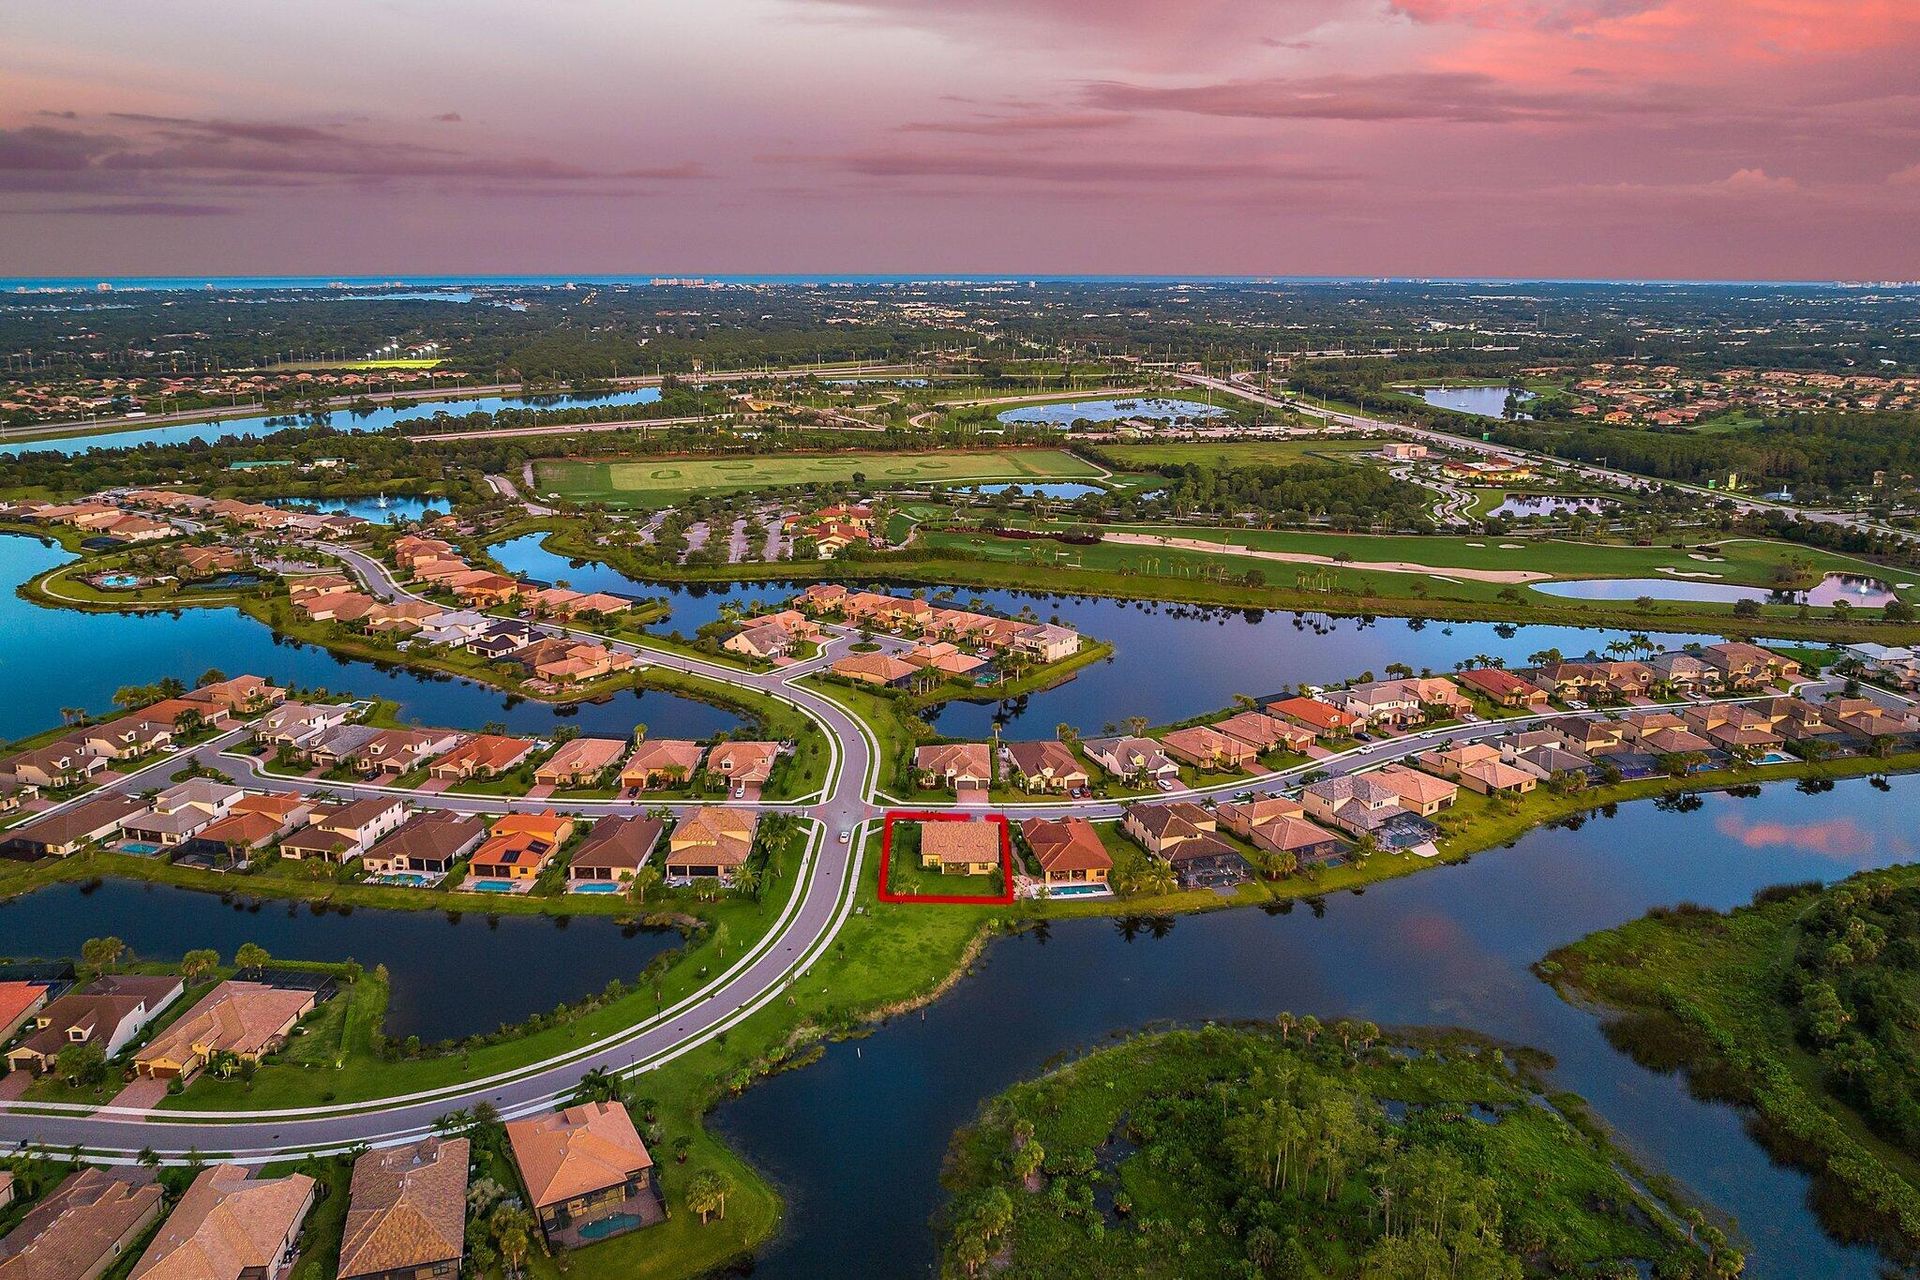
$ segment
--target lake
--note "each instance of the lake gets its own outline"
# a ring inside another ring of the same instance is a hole
[[[575,918],[343,908],[279,900],[258,900],[120,880],[90,884],[58,884],[0,903],[0,954],[7,958],[76,958],[86,938],[120,936],[140,959],[174,960],[190,949],[212,947],[229,961],[240,945],[254,941],[279,960],[358,961],[369,969],[385,963],[393,983],[385,1030],[391,1037],[418,1035],[430,1042],[482,1033],[601,990],[615,977],[630,985],[653,957],[681,942],[677,931],[624,927],[604,917]],[[488,998],[476,1001],[471,984],[449,977],[484,973]]]
[[[1142,397],[1135,399],[1110,399],[1031,405],[1006,410],[997,415],[999,421],[1067,427],[1077,421],[1108,422],[1135,418],[1161,421],[1218,416],[1225,413],[1224,409],[1191,400]]]
[[[1593,600],[1630,600],[1645,596],[1653,599],[1727,603],[1751,600],[1763,603],[1786,604],[1802,603],[1816,607],[1828,607],[1843,600],[1853,607],[1880,608],[1898,597],[1890,585],[1877,579],[1847,574],[1827,574],[1815,587],[1799,593],[1688,578],[1636,578],[1559,581],[1531,584],[1534,590],[1565,598]]]
[[[1429,405],[1471,415],[1504,420],[1509,388],[1501,386],[1425,387],[1417,389],[1419,396]],[[1536,398],[1532,392],[1521,392],[1522,401]]]
[[[1260,697],[1290,685],[1344,680],[1398,662],[1442,672],[1484,653],[1521,666],[1530,653],[1554,647],[1573,657],[1602,648],[1616,633],[1564,626],[1426,622],[1397,618],[1366,619],[1273,611],[1216,609],[1158,602],[961,588],[952,597],[961,606],[981,605],[1011,617],[1029,608],[1037,619],[1065,622],[1090,639],[1112,643],[1114,655],[1083,669],[1061,687],[1010,702],[950,702],[932,717],[939,732],[958,738],[985,738],[997,722],[1015,736],[1050,737],[1063,720],[1090,735],[1137,714],[1162,724],[1228,705],[1238,692]],[[775,606],[800,590],[800,583],[667,584],[634,579],[597,562],[580,565],[545,550],[537,533],[494,546],[492,553],[509,572],[548,583],[563,578],[576,590],[666,598],[673,612],[653,629],[691,635],[730,605],[738,609],[753,601]],[[1665,632],[1651,638],[1665,648],[1718,638]]]
[[[540,734],[567,723],[587,733],[624,737],[636,723],[646,723],[654,736],[699,738],[740,726],[740,718],[721,708],[666,692],[620,693],[603,702],[563,706],[512,697],[483,684],[339,657],[323,649],[283,640],[263,624],[230,608],[196,608],[173,613],[94,613],[42,608],[17,596],[15,588],[35,575],[72,559],[68,552],[29,536],[0,534],[0,675],[9,692],[0,702],[0,740],[20,738],[60,724],[63,706],[108,713],[116,689],[172,676],[190,683],[211,666],[232,675],[250,671],[283,684],[396,700],[403,719],[415,723],[473,730],[498,720],[515,732]]]
[[[384,430],[403,420],[430,417],[441,410],[457,416],[513,408],[551,409],[591,405],[644,404],[660,400],[659,388],[648,387],[608,393],[584,395],[497,396],[423,398],[358,414],[341,407],[325,415],[325,424],[343,431],[360,432]],[[63,453],[223,439],[259,437],[301,425],[319,425],[319,418],[303,417],[288,423],[286,414],[234,417],[217,422],[136,428],[82,437],[0,442],[0,454]]]
[[[1156,1021],[1267,1020],[1282,1009],[1396,1025],[1464,1026],[1555,1054],[1554,1086],[1582,1094],[1631,1151],[1739,1219],[1750,1241],[1750,1276],[1874,1280],[1880,1255],[1827,1238],[1807,1204],[1808,1179],[1772,1163],[1747,1134],[1737,1109],[1693,1100],[1679,1078],[1645,1071],[1608,1044],[1593,1016],[1561,1000],[1527,968],[1555,947],[1679,900],[1730,908],[1768,884],[1844,875],[1912,857],[1920,807],[1920,778],[1895,778],[1885,794],[1861,780],[1808,796],[1783,783],[1750,800],[1711,795],[1691,814],[1640,801],[1571,829],[1541,829],[1503,850],[1278,915],[1245,908],[1131,928],[1110,919],[1062,922],[989,945],[972,976],[924,1011],[894,1020],[863,1039],[831,1045],[819,1063],[765,1080],[714,1112],[712,1123],[788,1195],[785,1234],[756,1260],[755,1280],[841,1275],[929,1276],[935,1252],[927,1221],[943,1199],[937,1178],[949,1137],[991,1095],[1109,1037]]]

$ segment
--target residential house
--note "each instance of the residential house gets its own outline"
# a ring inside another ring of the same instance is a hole
[[[1458,788],[1455,784],[1398,763],[1384,766],[1371,775],[1377,783],[1390,789],[1398,796],[1401,807],[1422,817],[1430,817],[1441,810],[1452,807],[1457,798]]]
[[[1080,791],[1089,785],[1089,774],[1065,743],[1054,740],[1003,743],[1001,753],[1009,780],[1027,792]]]
[[[405,806],[398,798],[372,797],[350,801],[337,807],[315,806],[308,825],[282,838],[279,848],[282,857],[293,860],[311,859],[342,864],[360,856],[382,837],[398,829],[407,816]]]
[[[32,819],[0,834],[8,846],[39,856],[67,857],[94,841],[107,839],[119,832],[127,819],[146,810],[147,804],[138,797],[109,792]]]
[[[517,887],[530,887],[553,861],[573,831],[575,820],[548,812],[540,814],[507,814],[496,820],[487,839],[474,851],[470,871],[470,879],[506,882]]]
[[[1488,743],[1471,743],[1423,752],[1415,758],[1420,768],[1481,794],[1507,793],[1522,794],[1534,790],[1540,779],[1537,774],[1519,767],[1504,758],[1500,748]]]
[[[1265,709],[1267,713],[1284,721],[1302,726],[1318,737],[1335,737],[1350,734],[1361,722],[1357,716],[1325,701],[1307,697],[1295,696],[1268,704]]]
[[[1258,711],[1244,711],[1213,724],[1214,730],[1244,743],[1260,755],[1277,749],[1301,753],[1314,742],[1314,735],[1304,727]]]
[[[990,746],[982,743],[946,743],[921,746],[915,750],[914,771],[920,787],[951,790],[960,796],[984,796],[992,785],[992,763]]]
[[[519,653],[535,643],[541,634],[525,623],[512,621],[498,621],[491,624],[477,635],[469,639],[464,646],[468,651],[489,661],[496,661]]]
[[[253,736],[260,745],[273,748],[284,747],[304,751],[322,738],[328,731],[346,724],[354,713],[351,707],[334,704],[316,704],[288,701],[266,712],[253,726]]]
[[[532,754],[536,744],[531,739],[489,734],[477,734],[467,739],[452,750],[436,759],[429,767],[430,777],[451,781],[468,781],[489,779],[511,771]]]
[[[45,1006],[50,988],[44,983],[0,979],[0,1044],[4,1044],[34,1015]]]
[[[1698,693],[1717,686],[1720,682],[1719,671],[1695,653],[1682,650],[1655,655],[1649,662],[1657,678],[1682,694]]]
[[[1122,830],[1150,853],[1166,859],[1174,845],[1218,831],[1216,817],[1202,805],[1186,801],[1161,803],[1142,803],[1128,806],[1122,820]]]
[[[1773,718],[1764,708],[1735,703],[1712,703],[1689,707],[1683,715],[1686,726],[1714,744],[1716,748],[1729,751],[1763,751],[1781,746],[1785,738],[1773,728]]]
[[[1162,745],[1169,754],[1205,772],[1222,772],[1258,764],[1256,748],[1241,739],[1218,731],[1210,726],[1202,725],[1169,731],[1162,737]]]
[[[355,767],[364,775],[403,776],[458,746],[468,736],[457,731],[442,729],[387,729],[363,746],[354,759]]]
[[[706,769],[709,777],[717,777],[734,790],[737,797],[756,800],[770,779],[782,751],[780,743],[769,741],[723,740],[716,743],[707,754]]]
[[[971,675],[988,665],[985,660],[964,651],[948,641],[923,641],[902,653],[901,660],[918,668],[936,670],[941,676],[958,678]]]
[[[212,703],[223,707],[231,716],[250,716],[283,704],[287,697],[287,691],[258,676],[245,674],[209,683],[182,695],[186,701]]]
[[[106,723],[81,729],[74,735],[86,751],[113,761],[135,760],[157,751],[173,742],[173,726],[144,718],[141,714],[136,713]]]
[[[998,822],[967,820],[928,820],[919,824],[921,867],[945,874],[972,875],[990,875],[1002,870],[1002,843],[1005,826]]]
[[[737,870],[749,860],[758,826],[758,815],[751,810],[714,806],[703,806],[684,812],[671,834],[666,862],[668,881],[679,883],[701,878],[715,878],[730,884]]]
[[[684,786],[694,777],[705,755],[705,749],[699,742],[669,739],[645,739],[637,744],[621,770],[619,781],[622,789],[643,790]]]
[[[730,652],[754,659],[770,661],[790,657],[799,640],[787,627],[775,623],[755,623],[735,633],[722,642],[722,647]]]
[[[465,1138],[429,1137],[410,1144],[367,1152],[355,1160],[349,1188],[349,1200],[337,1263],[337,1280],[426,1280],[457,1275],[464,1257],[466,1197],[469,1178],[470,1142]]]
[[[1129,735],[1087,740],[1081,745],[1088,757],[1109,775],[1128,785],[1157,784],[1163,781],[1175,782],[1179,777],[1179,765],[1163,751],[1159,742],[1150,738]]]
[[[853,654],[832,663],[830,669],[833,673],[854,681],[889,688],[902,688],[910,684],[921,669],[900,659],[884,653],[873,652]]]
[[[371,725],[347,722],[322,733],[306,747],[305,756],[315,764],[330,769],[344,764],[354,765],[369,746],[382,739],[388,731]]]
[[[254,852],[264,849],[306,822],[312,811],[312,804],[302,796],[277,794],[249,794],[237,801],[225,815],[209,823],[188,842],[192,845],[209,849],[231,864],[248,862]]]
[[[1073,628],[1055,624],[1031,624],[1015,633],[1010,648],[1029,656],[1038,663],[1045,664],[1063,660],[1077,653],[1081,645],[1081,637]]]
[[[1498,707],[1537,712],[1546,708],[1549,698],[1548,691],[1504,669],[1492,667],[1462,669],[1454,678],[1469,690],[1479,694]]]
[[[584,886],[618,885],[631,879],[652,855],[663,833],[663,823],[651,818],[608,815],[597,820],[568,861],[568,888],[577,892]]]
[[[1022,836],[1041,868],[1041,882],[1048,890],[1073,885],[1105,885],[1112,866],[1112,858],[1092,824],[1080,816],[1059,819],[1029,819],[1021,824]]]
[[[1198,804],[1183,802],[1130,805],[1123,819],[1123,829],[1146,849],[1168,863],[1182,888],[1224,888],[1248,879],[1254,868],[1236,848],[1220,837],[1215,816]]]
[[[596,785],[607,775],[618,768],[629,747],[625,740],[584,737],[564,742],[555,753],[535,769],[535,784],[556,788],[590,788]]]
[[[248,1168],[235,1164],[218,1164],[200,1171],[131,1272],[130,1280],[277,1280],[288,1272],[297,1258],[300,1229],[315,1201],[316,1179],[301,1173],[256,1178]]]
[[[1783,657],[1763,648],[1744,642],[1724,642],[1705,646],[1700,652],[1700,658],[1719,675],[1721,684],[1730,689],[1752,689],[1777,680],[1793,681],[1799,678],[1802,668],[1798,661]]]
[[[283,1045],[296,1024],[316,1006],[314,990],[279,987],[252,981],[226,980],[134,1054],[136,1073],[149,1078],[189,1080],[215,1060],[230,1057],[239,1063],[256,1063]]]
[[[1434,835],[1437,829],[1425,818],[1403,807],[1399,790],[1372,773],[1335,777],[1307,786],[1300,794],[1307,818],[1343,831],[1357,838],[1369,836],[1385,848],[1403,848],[1424,842]]]
[[[183,983],[177,976],[103,975],[80,989],[56,998],[33,1015],[28,1036],[6,1054],[9,1069],[43,1072],[52,1068],[61,1050],[73,1044],[94,1044],[110,1061],[184,991]]]
[[[121,824],[123,833],[129,838],[156,844],[162,848],[172,848],[197,835],[215,820],[224,817],[246,793],[242,789],[208,779],[191,779],[158,794],[149,810],[126,818]]]
[[[599,1239],[660,1220],[659,1199],[653,1184],[653,1161],[623,1105],[617,1102],[588,1102],[550,1114],[508,1122],[506,1129],[514,1160],[528,1194],[528,1200],[543,1232],[551,1242],[589,1225],[605,1224],[610,1230],[592,1232],[590,1238]]]
[[[375,875],[432,877],[436,881],[449,873],[457,861],[473,852],[487,836],[487,829],[480,817],[439,810],[425,810],[414,814],[395,830],[368,848],[363,857],[364,870]]]
[[[7,760],[7,768],[22,782],[50,791],[83,785],[108,767],[108,758],[88,752],[82,741],[76,740],[80,734],[51,744],[20,753]]]
[[[165,1194],[155,1171],[134,1165],[110,1170],[90,1167],[69,1175],[50,1194],[33,1206],[12,1230],[0,1238],[0,1280],[97,1280],[113,1268],[163,1213]]]

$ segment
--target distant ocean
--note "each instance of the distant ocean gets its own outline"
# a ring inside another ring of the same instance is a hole
[[[641,274],[355,276],[0,277],[0,294],[163,291],[273,291],[322,290],[349,293],[377,290],[498,289],[612,285],[648,287],[660,282],[695,282],[713,284],[818,286],[833,285],[1023,284],[1113,284],[1192,285],[1304,284],[1512,286],[1531,285],[1650,287],[1661,286],[1807,288],[1861,287],[1833,281],[1721,281],[1407,277],[1102,275],[954,274],[822,274],[738,275],[664,272]],[[1919,288],[1913,284],[1877,283],[1871,287]]]

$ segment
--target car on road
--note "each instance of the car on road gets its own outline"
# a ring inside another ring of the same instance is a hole
[[[844,845],[849,843],[851,834],[850,830],[843,829],[839,835],[839,843]]]
[[[745,789],[744,784],[738,784],[733,791],[733,798],[737,800],[744,798],[744,793]]]

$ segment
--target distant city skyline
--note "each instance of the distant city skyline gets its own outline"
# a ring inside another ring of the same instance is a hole
[[[707,0],[699,6],[578,0],[555,5],[286,3],[235,15],[207,0],[143,7],[20,0],[0,49],[0,277],[283,275],[943,274],[1864,280],[1920,278],[1920,91],[1913,85],[1920,7],[1897,0],[994,0]]]

